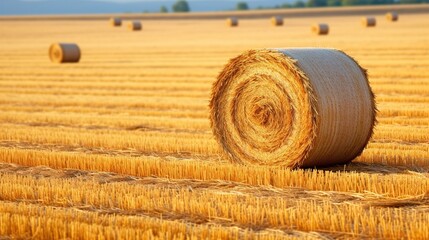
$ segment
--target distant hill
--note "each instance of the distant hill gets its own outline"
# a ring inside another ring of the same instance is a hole
[[[158,12],[161,6],[166,6],[171,12],[171,6],[174,4],[175,0],[166,0],[162,1],[148,0],[93,0],[0,0],[0,15],[27,15],[50,14],[82,14],[105,13],[130,13],[153,12]],[[192,11],[210,11],[233,10],[239,0],[218,0],[214,1],[204,0],[188,0],[188,2]],[[251,0],[246,1],[251,8],[264,7],[270,7],[290,2],[294,2],[294,0]]]

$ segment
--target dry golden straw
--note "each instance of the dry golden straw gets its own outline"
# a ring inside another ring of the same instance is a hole
[[[116,17],[114,18],[110,18],[110,24],[115,27],[123,25],[122,24],[122,22],[121,18]]]
[[[374,97],[367,79],[366,71],[359,66],[355,60],[339,50],[302,48],[304,49],[250,50],[229,61],[212,87],[211,112],[211,123],[214,136],[227,155],[233,162],[275,166],[298,167],[322,166],[347,163],[360,155],[372,135],[376,111]]]
[[[49,56],[52,62],[59,63],[72,63],[79,62],[81,54],[81,53],[80,49],[78,45],[73,43],[55,43],[50,45],[49,52]]]
[[[238,26],[239,23],[238,18],[234,17],[230,17],[232,18],[227,18],[226,22],[227,26],[234,27]]]
[[[314,34],[321,35],[327,35],[329,32],[329,25],[327,24],[322,23],[320,24],[314,24],[311,29],[311,30]]]
[[[363,17],[361,20],[362,25],[365,27],[375,27],[376,25],[376,21],[375,17]]]
[[[386,19],[389,21],[397,21],[398,19],[398,14],[395,12],[390,12],[386,14]]]
[[[140,31],[142,28],[141,22],[139,21],[132,21],[128,23],[128,29],[132,31]]]
[[[283,18],[279,16],[275,16],[271,18],[271,22],[273,26],[282,26],[283,24]]]

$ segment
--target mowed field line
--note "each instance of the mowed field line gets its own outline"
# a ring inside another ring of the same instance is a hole
[[[213,184],[209,183],[195,185],[191,182],[180,183],[180,181],[163,183],[157,179],[146,181],[144,185],[128,183],[127,179],[123,182],[111,182],[105,177],[105,183],[97,183],[97,177],[92,181],[53,178],[41,180],[30,176],[3,175],[0,181],[2,200],[10,201],[16,199],[23,201],[37,201],[46,206],[75,207],[94,206],[103,211],[113,210],[118,215],[129,213],[137,214],[142,213],[149,215],[163,214],[167,217],[185,219],[190,222],[214,222],[218,219],[229,222],[230,226],[237,226],[256,230],[268,228],[281,228],[285,226],[293,226],[292,230],[345,232],[367,235],[374,232],[379,226],[369,224],[374,220],[387,227],[394,229],[398,228],[398,222],[393,220],[398,217],[409,219],[414,218],[413,224],[406,226],[416,231],[420,236],[423,232],[423,227],[429,220],[423,208],[421,212],[417,210],[402,210],[390,212],[371,207],[371,200],[378,198],[372,194],[360,194],[350,195],[338,193],[328,193],[324,196],[318,191],[301,191],[293,189],[289,192],[287,190],[273,191],[262,189],[262,196],[268,196],[273,193],[273,198],[261,198],[254,194],[258,189],[248,192],[246,187],[230,185],[220,182]],[[376,199],[388,205],[413,204],[412,198],[406,200],[387,198],[388,199]],[[335,224],[340,214],[354,220],[354,224],[348,225]],[[380,237],[389,237],[400,236],[400,231],[387,231],[380,233]],[[319,214],[308,213],[307,209],[329,212],[329,218]],[[75,189],[91,189],[92,194],[88,195],[85,191],[76,191]],[[23,190],[18,193],[10,190],[16,186]],[[311,218],[296,218],[295,215],[302,216],[306,215]],[[300,195],[300,199],[291,198],[290,195]],[[250,210],[252,205],[255,211],[245,212]],[[385,214],[393,214],[386,219]],[[314,224],[307,225],[308,221]],[[356,224],[360,227],[352,227]]]
[[[343,171],[303,170],[294,170],[268,167],[246,166],[241,166],[225,162],[220,162],[200,161],[196,158],[192,159],[181,159],[177,161],[170,158],[151,156],[138,156],[134,157],[124,156],[115,156],[104,154],[88,154],[75,152],[21,149],[9,149],[2,147],[1,156],[5,163],[13,163],[28,166],[36,166],[43,165],[58,169],[66,168],[115,173],[140,177],[146,177],[155,176],[176,179],[218,180],[238,182],[258,186],[275,187],[284,188],[297,187],[309,190],[331,191],[364,193],[368,191],[377,195],[384,195],[392,197],[419,196],[426,193],[429,188],[429,181],[426,174],[422,174],[418,172],[399,167],[397,168],[380,165],[366,169],[365,164],[359,163],[342,168]],[[360,172],[355,171],[361,166]]]

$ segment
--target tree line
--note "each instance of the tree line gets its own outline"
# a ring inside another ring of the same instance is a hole
[[[343,6],[362,5],[376,5],[385,4],[406,3],[418,3],[429,2],[426,0],[309,0],[306,2],[306,6],[311,7],[335,6]]]
[[[293,3],[287,3],[280,5],[275,6],[270,8],[293,8],[314,7],[337,6],[369,5],[392,4],[396,4],[425,3],[429,3],[429,0],[305,0],[297,0]],[[171,6],[171,11],[176,12],[188,12],[191,10],[187,1],[185,0],[178,0]],[[236,10],[248,10],[249,8],[247,2],[238,2],[236,6]],[[168,12],[168,8],[165,6],[161,6],[160,12],[164,13]],[[258,9],[267,8],[265,7],[259,7]]]

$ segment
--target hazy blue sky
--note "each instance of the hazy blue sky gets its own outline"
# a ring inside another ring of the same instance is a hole
[[[149,11],[158,11],[162,5],[166,6],[170,11],[175,0],[97,0],[0,0],[0,15],[33,14],[61,14],[106,13],[140,12]],[[216,0],[212,1],[204,0],[188,0],[188,2],[192,11],[214,11],[235,9],[236,4],[241,0]],[[268,7],[293,1],[295,0],[249,0],[246,1],[251,8],[255,8],[259,6]]]

